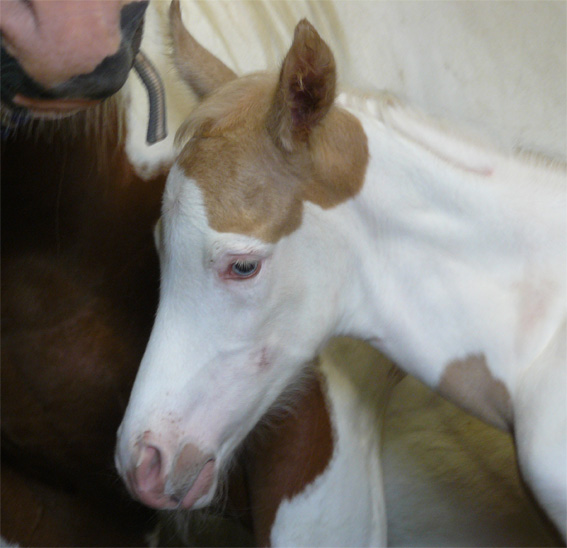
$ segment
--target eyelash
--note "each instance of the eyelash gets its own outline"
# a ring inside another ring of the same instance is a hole
[[[247,278],[253,276],[257,271],[260,262],[253,260],[254,261],[244,260],[238,260],[231,264],[231,269],[234,274],[240,277]]]
[[[257,275],[261,268],[261,261],[257,259],[240,258],[232,261],[228,266],[222,277],[226,279],[241,281],[249,280]]]

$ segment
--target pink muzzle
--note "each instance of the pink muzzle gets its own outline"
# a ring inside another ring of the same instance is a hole
[[[190,508],[202,497],[208,494],[213,485],[215,477],[215,460],[212,455],[205,454],[194,444],[188,443],[181,448],[175,456],[170,470],[166,470],[164,454],[160,448],[146,441],[141,441],[136,446],[135,465],[124,473],[127,484],[133,496],[148,506],[159,509]]]

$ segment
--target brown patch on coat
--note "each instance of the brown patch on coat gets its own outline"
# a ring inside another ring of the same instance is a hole
[[[367,138],[359,121],[344,110],[333,106],[327,115],[313,130],[309,141],[294,152],[288,152],[277,146],[271,137],[266,123],[275,85],[273,77],[266,75],[256,75],[231,82],[202,103],[177,136],[182,139],[188,134],[193,134],[177,161],[187,177],[194,179],[202,190],[209,224],[216,231],[246,234],[268,242],[275,242],[297,229],[301,222],[303,201],[308,200],[324,208],[331,208],[355,196],[362,188],[368,160]]]
[[[472,355],[466,358],[455,360],[448,364],[442,377],[438,389],[440,394],[487,422],[507,431],[511,430],[513,422],[513,410],[511,398],[507,388],[501,380],[495,379],[488,367],[484,355]]]
[[[256,74],[228,82],[206,97],[179,131],[177,137],[178,142],[190,138],[177,161],[187,177],[195,180],[202,190],[210,227],[218,231],[246,234],[268,242],[275,242],[297,229],[301,222],[304,200],[310,201],[324,208],[331,208],[353,197],[361,190],[368,161],[367,138],[359,121],[347,112],[333,105],[336,79],[334,60],[331,51],[309,23],[303,19],[297,26],[293,44],[285,59],[278,79],[266,74]]]
[[[327,469],[334,452],[333,429],[325,395],[324,377],[318,374],[310,378],[300,399],[294,403],[293,411],[288,413],[264,435],[260,434],[250,446],[245,456],[249,501],[251,507],[255,539],[258,546],[270,546],[271,529],[282,501],[292,499],[300,493]]]

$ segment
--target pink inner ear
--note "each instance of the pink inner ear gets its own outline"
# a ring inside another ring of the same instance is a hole
[[[313,68],[309,61],[299,59],[297,69],[295,79],[291,79],[289,89],[291,118],[296,133],[300,136],[309,132],[325,115],[333,102],[335,87],[334,66],[317,66]]]
[[[332,52],[313,27],[307,20],[303,19],[296,27],[293,43],[283,63],[280,77],[279,88],[273,109],[277,140],[289,149],[293,149],[293,142],[306,142],[311,131],[327,113],[334,100],[336,80],[335,62]]]

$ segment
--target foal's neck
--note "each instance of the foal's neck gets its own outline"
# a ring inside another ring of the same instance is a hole
[[[565,313],[566,217],[565,169],[540,160],[507,157],[454,136],[439,127],[399,107],[386,106],[380,119],[359,115],[368,136],[371,158],[363,191],[345,210],[345,214],[365,219],[352,234],[352,246],[362,267],[354,293],[360,293],[358,303],[365,311],[358,336],[370,339],[408,371],[441,391],[450,368],[462,383],[481,383],[481,393],[490,377],[491,390],[500,393],[497,404],[485,412],[471,405],[473,411],[499,426],[507,427],[506,391],[512,394],[519,374],[533,362],[553,335]],[[461,399],[454,386],[446,391],[451,398]]]

